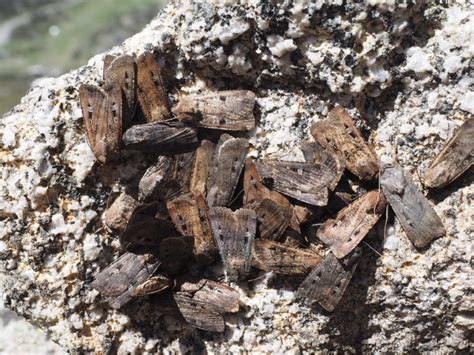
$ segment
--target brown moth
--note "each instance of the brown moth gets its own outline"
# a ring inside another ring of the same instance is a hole
[[[194,128],[185,126],[177,122],[153,122],[145,124],[135,125],[128,129],[123,135],[122,140],[125,147],[129,149],[139,150],[147,152],[164,153],[168,153],[188,151],[194,149],[198,144],[197,132]]]
[[[474,117],[466,120],[456,133],[446,144],[442,151],[436,157],[425,172],[424,177],[424,185],[433,188],[440,188],[449,184],[474,165]]]
[[[179,310],[187,322],[193,327],[204,330],[214,332],[224,332],[225,328],[225,323],[223,315],[217,311],[213,309],[212,304],[206,301],[201,301],[195,300],[190,296],[186,294],[177,293],[173,295]]]
[[[136,290],[150,279],[160,264],[152,254],[138,254],[127,252],[99,273],[92,283],[92,287],[99,291],[104,298],[110,305],[113,309],[118,309],[136,296],[145,294]]]
[[[107,53],[104,57],[103,62],[103,79],[105,82],[106,78],[106,74],[112,63],[117,57],[116,55],[108,54]]]
[[[137,58],[137,94],[138,102],[145,117],[147,122],[163,121],[169,117],[170,111],[167,92],[162,76],[162,69],[151,52],[145,52]]]
[[[276,273],[289,275],[302,274],[307,274],[312,269],[321,263],[322,257],[309,249],[296,248],[284,244],[269,240],[261,239],[256,239],[254,242],[252,266],[265,271],[272,271]]]
[[[333,180],[333,175],[327,167],[312,163],[308,163],[273,160],[258,160],[256,164],[258,171],[263,178],[264,183],[271,188],[288,196],[309,204],[319,206],[326,206],[328,199],[328,190]]]
[[[196,156],[194,161],[192,174],[190,184],[190,191],[195,193],[199,193],[205,196],[207,189],[207,182],[211,168],[215,149],[215,144],[208,140],[202,140],[200,145],[196,151]]]
[[[138,297],[146,295],[160,293],[170,288],[171,284],[170,280],[167,276],[163,275],[156,275],[151,277],[143,283],[139,285],[136,289],[134,289],[132,293],[132,297]]]
[[[237,281],[246,277],[250,271],[251,261],[251,252],[256,230],[257,223],[255,211],[243,208],[236,211],[235,212],[227,208],[221,207],[211,207],[209,211],[213,235],[220,252],[227,278],[232,281]]]
[[[200,194],[187,194],[167,202],[167,207],[171,218],[178,231],[184,236],[192,236],[194,239],[194,253],[199,264],[208,264],[213,261],[217,252],[217,247],[214,240],[210,223],[207,206],[204,197]]]
[[[319,265],[314,268],[301,284],[297,291],[298,295],[315,300],[327,311],[332,312],[340,301],[347,287],[358,264],[360,255],[360,251],[356,249],[353,253],[344,260],[338,260],[330,251]]]
[[[159,249],[159,260],[163,264],[159,267],[173,275],[178,273],[184,269],[192,262],[193,258],[194,239],[192,237],[182,236],[172,237],[163,239],[160,244]]]
[[[182,97],[176,106],[172,110],[179,120],[185,122],[189,122],[199,127],[225,130],[232,131],[248,131],[255,128],[255,120],[253,112],[255,101],[255,95],[252,91],[238,90],[233,91],[223,91],[201,95],[191,95]]]
[[[317,142],[327,149],[341,156],[344,160],[346,168],[360,178],[366,180],[371,179],[379,172],[379,166],[377,157],[371,148],[366,142],[360,131],[354,123],[352,119],[346,111],[341,107],[337,107],[329,112],[328,118],[314,124],[311,129],[311,133]]]
[[[370,191],[359,198],[338,213],[335,219],[328,219],[317,231],[317,237],[330,248],[333,254],[340,259],[349,254],[362,240],[379,219],[385,209],[386,203],[384,195],[378,191]]]
[[[256,212],[258,223],[258,229],[260,238],[276,240],[280,237],[289,225],[293,213],[290,205],[286,206],[283,206],[270,199],[264,199],[253,208]]]
[[[124,95],[124,100],[123,104],[124,108],[123,122],[123,128],[128,127],[131,122],[135,110],[136,86],[136,81],[137,71],[135,62],[133,57],[129,55],[123,55],[119,57],[115,57],[109,62],[111,56],[107,55],[104,61],[104,80],[106,85],[117,83],[120,86]]]
[[[104,221],[105,225],[120,232],[124,230],[128,222],[131,217],[133,212],[139,204],[132,196],[125,192],[122,192],[112,203],[104,213]]]
[[[147,200],[156,199],[157,194],[161,192],[166,181],[168,181],[170,175],[173,169],[174,161],[173,157],[165,156],[159,156],[156,163],[149,167],[144,174],[140,180],[138,188],[139,190],[139,200],[143,201]]]
[[[381,168],[380,177],[380,183],[388,202],[394,211],[407,236],[417,248],[422,248],[428,245],[434,239],[444,236],[446,232],[441,220],[425,196],[419,191],[411,178],[398,164],[386,164]]]
[[[273,191],[267,188],[264,184],[262,178],[258,172],[257,168],[255,164],[250,157],[248,158],[245,163],[243,186],[244,193],[243,200],[244,205],[248,205],[260,202],[265,199],[269,199],[273,201],[282,206],[290,206],[288,199],[277,191]]]
[[[89,144],[97,160],[103,164],[118,160],[120,156],[120,146],[122,131],[122,127],[123,107],[121,90],[118,85],[108,86],[103,90],[98,87],[93,85],[84,84],[80,86],[79,92],[80,102]]]
[[[325,149],[317,142],[306,141],[302,143],[301,148],[306,162],[319,164],[328,167],[328,174],[332,174],[331,184],[329,186],[330,190],[334,190],[339,181],[340,180],[345,169],[345,165],[343,160],[337,155],[332,153]]]
[[[227,134],[223,134],[220,138],[214,153],[212,164],[207,185],[208,187],[207,202],[210,207],[215,206],[227,206],[231,201],[242,170],[245,158],[249,150],[249,144],[247,139],[241,138],[235,138]]]

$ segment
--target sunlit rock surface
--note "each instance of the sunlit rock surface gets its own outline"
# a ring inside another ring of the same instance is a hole
[[[87,143],[78,100],[79,83],[94,83],[101,79],[103,54],[90,59],[89,65],[61,77],[39,81],[15,109],[0,120],[1,167],[0,178],[0,284],[6,306],[42,328],[66,350],[135,352],[164,350],[285,352],[290,351],[469,351],[474,323],[472,316],[474,301],[471,288],[474,283],[471,265],[474,217],[472,171],[444,190],[427,194],[446,226],[447,236],[434,242],[425,252],[416,251],[390,213],[386,229],[382,220],[365,240],[363,258],[338,309],[330,315],[313,302],[297,299],[294,293],[299,281],[266,275],[241,286],[242,312],[228,318],[225,334],[210,334],[193,329],[160,308],[158,297],[142,298],[115,312],[106,306],[90,284],[96,274],[124,251],[117,237],[103,228],[102,216],[109,193],[134,184],[147,163],[129,153],[118,166],[98,166]],[[178,101],[178,93],[241,88],[256,91],[259,127],[250,134],[254,156],[269,156],[293,160],[302,159],[298,144],[309,137],[310,124],[323,118],[336,103],[347,107],[383,161],[395,156],[421,186],[419,177],[459,124],[474,114],[473,101],[472,57],[474,52],[474,11],[468,8],[427,5],[395,5],[391,2],[370,1],[366,4],[327,5],[322,1],[285,1],[276,8],[267,1],[249,0],[236,5],[234,1],[193,1],[173,2],[141,32],[111,52],[135,54],[155,49],[167,67],[171,101]]]

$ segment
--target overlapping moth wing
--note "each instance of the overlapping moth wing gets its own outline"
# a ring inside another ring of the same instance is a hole
[[[192,175],[190,183],[190,191],[195,193],[199,193],[205,196],[207,189],[207,183],[212,164],[215,148],[215,144],[208,140],[202,140],[199,147],[197,148],[194,162],[193,167]]]
[[[370,191],[362,196],[338,213],[335,219],[329,219],[318,229],[317,234],[318,238],[329,247],[335,256],[340,259],[347,255],[357,246],[379,219],[384,211],[386,203],[384,195],[378,191]]]
[[[333,179],[333,173],[325,166],[312,163],[292,162],[288,161],[270,160],[258,160],[256,164],[258,171],[263,178],[264,183],[271,188],[288,196],[309,204],[319,206],[326,206],[328,199],[328,190],[332,183]]]
[[[312,269],[321,263],[322,257],[309,249],[305,249],[293,247],[284,244],[269,240],[261,239],[256,239],[254,242],[252,266],[265,271],[272,271],[276,273],[289,275],[306,274]]]
[[[194,239],[194,253],[199,264],[208,264],[212,262],[217,252],[217,248],[213,236],[206,202],[201,194],[187,194],[167,202],[167,207],[171,218],[178,231],[184,236],[192,236]]]
[[[195,300],[190,296],[184,293],[177,293],[173,295],[178,307],[185,320],[192,326],[199,329],[216,332],[224,332],[225,328],[225,322],[222,314],[212,309],[208,302]]]
[[[211,207],[209,212],[213,234],[215,240],[219,250],[227,277],[232,281],[237,281],[246,277],[250,271],[251,263],[251,252],[256,230],[257,221],[255,211],[243,208],[234,212],[228,208],[220,207]]]
[[[104,80],[106,85],[117,83],[121,88],[124,95],[124,122],[123,127],[128,127],[131,122],[135,110],[136,100],[136,81],[137,71],[135,62],[133,57],[129,55],[124,55],[117,57],[111,57],[109,54],[104,61]]]
[[[248,205],[261,202],[265,199],[269,199],[275,202],[280,205],[285,206],[290,206],[288,199],[277,191],[273,191],[267,188],[264,184],[262,178],[258,172],[257,168],[255,164],[251,158],[248,158],[245,162],[243,185],[244,194],[243,199],[243,204]]]
[[[132,297],[138,297],[151,294],[155,294],[163,292],[171,287],[171,281],[167,276],[163,275],[156,275],[151,277],[136,288],[134,290],[132,293]]]
[[[190,122],[199,127],[235,131],[247,131],[255,128],[255,120],[253,112],[255,101],[255,95],[252,91],[238,90],[233,91],[223,91],[201,95],[193,95],[182,97],[176,106],[172,110],[179,120],[186,122]]]
[[[110,305],[113,309],[118,309],[132,299],[135,295],[135,291],[151,277],[160,264],[151,254],[138,254],[127,252],[99,273],[93,282],[92,287],[99,291],[104,298]]]
[[[145,117],[147,122],[163,121],[169,117],[170,111],[166,87],[163,80],[161,67],[151,52],[145,52],[137,58],[137,94],[138,102]]]
[[[159,258],[162,264],[161,268],[173,275],[177,274],[186,268],[190,264],[193,259],[194,238],[186,236],[178,236],[163,239],[160,244],[159,249]]]
[[[293,213],[290,205],[283,206],[267,198],[258,203],[255,203],[253,208],[256,212],[258,223],[258,229],[260,238],[276,240],[280,237],[289,225]]]
[[[122,130],[122,120],[123,112],[121,88],[116,85],[108,86],[103,90],[96,86],[87,84],[82,84],[79,90],[80,101],[89,144],[91,147],[97,160],[102,163],[107,163],[117,160],[120,156],[120,146]]]
[[[417,188],[410,176],[397,164],[388,164],[381,167],[380,183],[387,200],[394,211],[407,236],[417,248],[422,248],[428,245],[434,239],[444,236],[446,232],[441,220],[427,199]]]
[[[227,134],[223,134],[220,138],[214,153],[212,164],[207,185],[208,185],[207,202],[210,207],[215,206],[227,206],[231,201],[240,176],[249,147],[248,140],[243,138],[235,138]]]
[[[349,114],[341,107],[337,107],[330,111],[327,119],[318,122],[313,125],[311,129],[311,133],[317,142],[327,149],[334,152],[342,157],[348,170],[350,171],[361,179],[371,179],[379,172],[379,166],[377,157],[371,148],[366,142],[359,129],[357,128]]]
[[[305,297],[315,300],[327,311],[332,312],[340,301],[348,285],[357,266],[360,254],[359,250],[356,250],[344,260],[339,260],[330,252],[319,265],[314,268],[301,284],[297,291],[299,296]]]
[[[425,172],[424,177],[424,185],[433,188],[440,188],[449,184],[470,168],[474,163],[474,118],[466,120],[456,133],[446,144],[442,151],[436,157]]]
[[[170,153],[188,151],[194,149],[198,144],[197,132],[194,128],[186,126],[178,122],[161,123],[159,122],[152,122],[146,124],[134,125],[125,132],[122,138],[124,146],[129,149],[139,150],[147,152],[154,152],[158,154],[163,153]]]
[[[138,206],[139,204],[137,200],[129,194],[123,191],[113,202],[104,213],[104,221],[107,226],[114,229],[118,231],[123,231],[125,228],[134,211]]]
[[[143,201],[148,200],[157,199],[157,195],[162,192],[164,184],[168,181],[169,177],[172,173],[174,162],[173,158],[169,156],[159,156],[155,164],[151,165],[145,172],[139,182],[139,199]]]
[[[324,166],[328,168],[328,174],[332,175],[331,183],[329,186],[330,190],[334,190],[340,179],[341,178],[345,168],[345,164],[343,160],[336,154],[332,153],[325,149],[317,142],[306,141],[302,143],[301,148],[300,148],[303,153],[306,162],[311,163],[315,163]]]

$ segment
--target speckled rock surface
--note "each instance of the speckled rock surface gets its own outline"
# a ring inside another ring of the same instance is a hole
[[[159,350],[300,352],[324,350],[351,351],[472,351],[474,284],[471,262],[474,231],[474,190],[472,170],[446,189],[427,194],[446,226],[447,236],[434,242],[426,251],[415,251],[393,216],[389,214],[386,232],[382,220],[367,237],[361,263],[338,309],[332,315],[310,301],[296,299],[293,292],[299,281],[256,273],[256,280],[240,286],[243,309],[237,316],[228,317],[226,333],[219,335],[196,331],[168,314],[156,297],[143,298],[115,312],[105,306],[90,285],[94,275],[124,250],[115,235],[104,229],[101,218],[109,192],[135,183],[146,163],[129,153],[118,167],[98,166],[87,143],[78,102],[78,84],[101,79],[102,55],[94,57],[87,66],[58,78],[40,81],[0,123],[0,196],[0,285],[6,305],[49,333],[64,349],[71,351],[154,351]],[[177,93],[240,88],[256,91],[259,128],[250,134],[254,156],[271,156],[297,160],[302,158],[298,143],[308,137],[311,123],[323,118],[336,103],[347,106],[383,161],[396,154],[400,164],[413,174],[415,182],[457,126],[474,113],[473,69],[474,39],[474,11],[465,5],[446,7],[431,5],[400,5],[372,0],[364,4],[326,4],[322,1],[281,1],[277,8],[270,1],[248,0],[235,5],[236,1],[187,1],[171,3],[148,27],[112,52],[138,53],[155,49],[169,68],[170,99],[177,100]]]

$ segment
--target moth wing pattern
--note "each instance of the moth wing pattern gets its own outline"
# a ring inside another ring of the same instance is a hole
[[[259,234],[260,238],[276,240],[280,237],[289,225],[293,213],[290,205],[286,206],[283,206],[267,198],[261,201],[256,207],[255,209],[257,216]]]
[[[343,258],[351,252],[362,240],[379,219],[384,210],[386,203],[384,195],[378,191],[370,191],[359,198],[338,213],[335,219],[328,219],[317,231],[318,238],[331,249],[332,253],[339,259]]]
[[[170,288],[171,284],[170,279],[163,275],[156,275],[151,277],[141,284],[134,289],[132,293],[132,297],[138,297],[153,294],[161,293]]]
[[[195,160],[193,165],[193,169],[190,184],[190,188],[191,192],[199,193],[206,196],[207,186],[207,182],[212,165],[213,157],[216,146],[215,144],[208,140],[202,140],[199,147],[197,148]]]
[[[424,248],[436,238],[443,237],[446,233],[445,229],[441,220],[428,200],[418,189],[409,175],[398,164],[392,163],[383,165],[381,169],[380,180],[381,187],[388,202],[394,211],[399,221],[407,236],[417,248]]]
[[[444,187],[456,179],[467,170],[474,165],[474,118],[470,118],[465,121],[452,138],[448,141],[443,149],[435,158],[425,172],[424,177],[424,185],[433,188],[439,188]]]
[[[270,240],[264,239],[256,239],[254,242],[252,266],[265,271],[272,271],[276,273],[288,275],[297,275],[306,274],[312,269],[321,263],[321,256],[308,249],[297,248]]]
[[[247,131],[255,128],[255,120],[253,112],[255,104],[255,95],[253,92],[244,90],[232,90],[200,95],[192,95],[181,98],[177,105],[172,110],[180,120],[187,121],[193,120],[197,126],[205,128],[220,129],[232,131]]]
[[[358,259],[353,261],[349,266],[337,259],[330,251],[319,265],[314,268],[301,284],[297,291],[299,296],[305,297],[315,300],[327,311],[332,312],[340,301],[350,281],[358,263]]]
[[[230,203],[241,174],[246,156],[249,150],[249,144],[247,139],[241,138],[235,138],[224,133],[220,138],[214,154],[212,165],[209,176],[208,183],[208,187],[207,202],[210,207],[215,206],[226,206]]]
[[[226,284],[206,279],[202,279],[196,284],[191,284],[187,283],[181,286],[181,290],[191,289],[192,299],[198,301],[207,302],[213,310],[222,314],[225,313],[234,313],[239,311],[239,292]]]
[[[347,112],[343,108],[338,106],[329,112],[327,119],[318,122],[313,125],[311,129],[311,133],[317,142],[327,149],[331,150],[343,157],[348,170],[363,180],[371,179],[378,173],[379,169],[378,158],[371,148],[366,142],[363,136]]]
[[[195,300],[191,297],[185,294],[179,294],[177,293],[173,295],[178,307],[185,320],[192,326],[199,329],[215,332],[224,332],[225,326],[225,322],[223,316],[218,312],[211,309],[208,302],[206,302]]]
[[[151,52],[145,52],[138,57],[137,62],[137,99],[147,122],[163,121],[170,116],[170,110],[166,87],[163,79],[161,67]]]
[[[167,180],[172,170],[174,161],[172,157],[166,156],[159,156],[155,164],[151,165],[145,172],[141,179],[140,179],[138,188],[139,190],[139,199],[142,201],[149,199],[156,198],[156,196],[160,191]]]
[[[241,209],[234,212],[226,207],[211,207],[209,212],[213,234],[223,262],[227,277],[232,281],[237,281],[250,272],[251,263],[251,256],[252,246],[256,230],[256,215],[254,211],[247,209]]]

